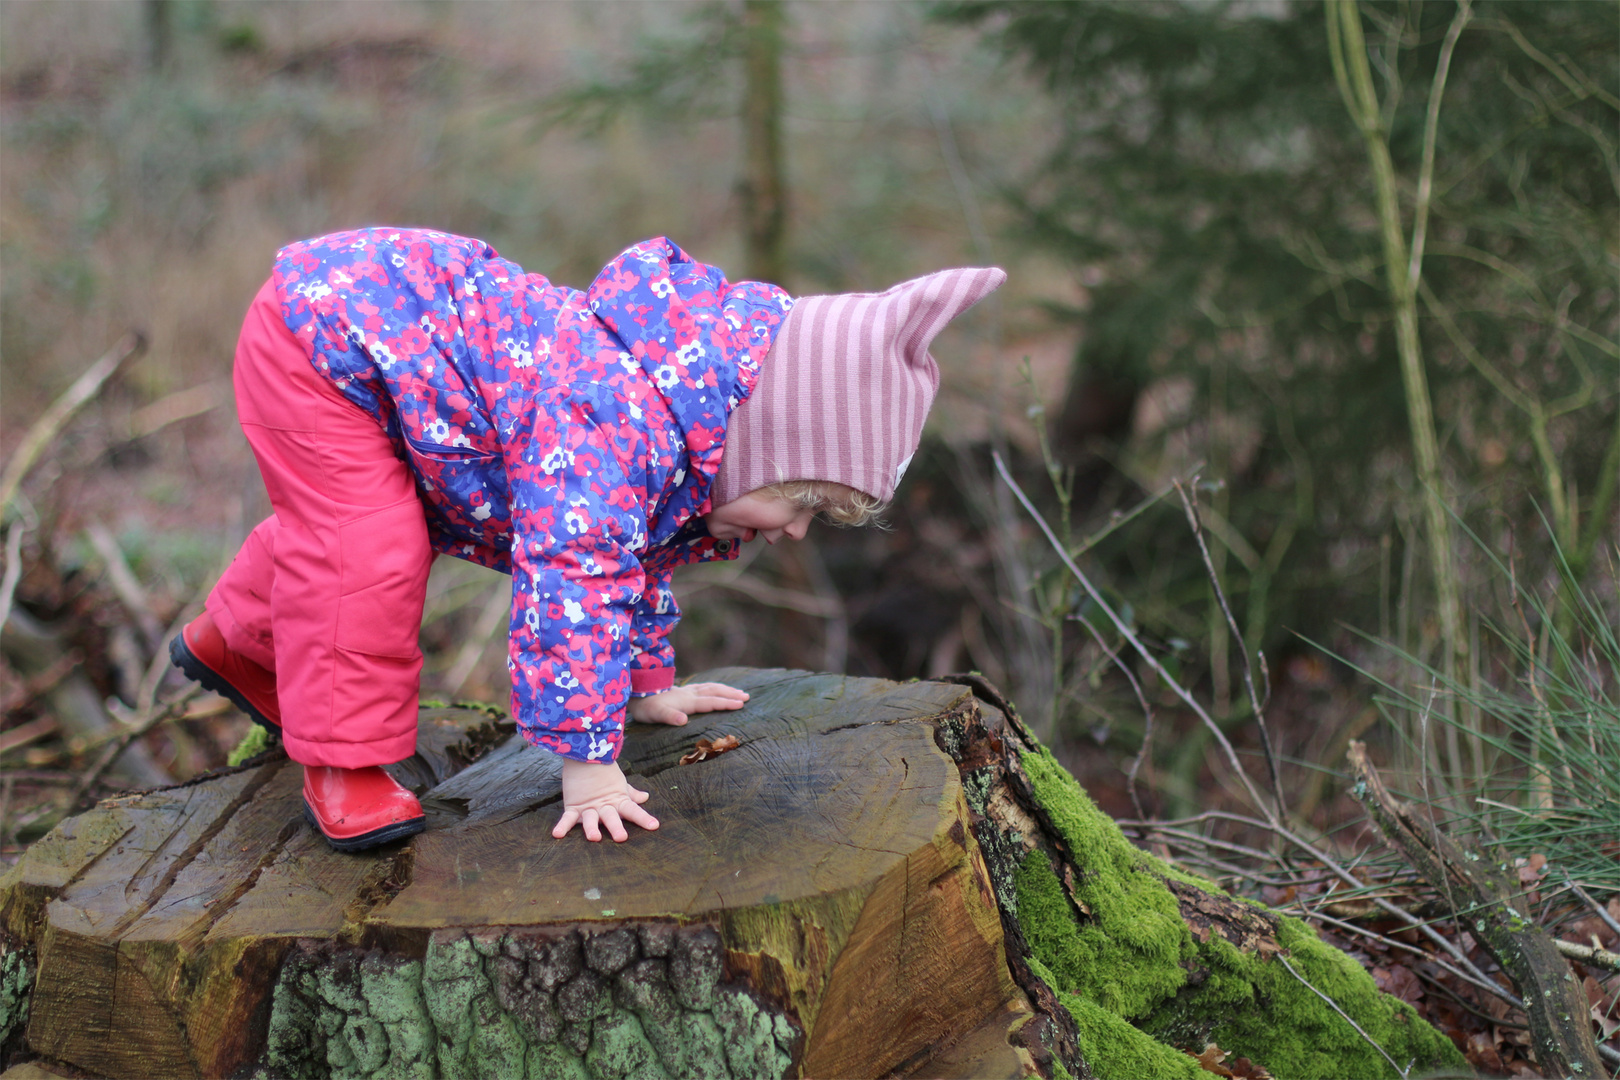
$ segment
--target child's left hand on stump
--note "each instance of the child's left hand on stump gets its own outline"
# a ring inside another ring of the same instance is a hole
[[[555,839],[565,837],[576,823],[581,825],[588,841],[597,842],[601,840],[601,826],[605,826],[613,841],[623,842],[629,838],[623,822],[628,821],[650,831],[659,828],[659,821],[641,806],[649,797],[648,793],[631,786],[616,762],[588,762],[566,759],[563,763],[562,782],[564,813],[552,833]]]

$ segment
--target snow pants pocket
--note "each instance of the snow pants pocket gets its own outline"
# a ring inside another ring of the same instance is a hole
[[[334,644],[340,649],[380,657],[413,660],[420,658],[418,639],[425,600],[426,584],[432,557],[422,503],[414,496],[338,526],[341,566],[341,582]]]

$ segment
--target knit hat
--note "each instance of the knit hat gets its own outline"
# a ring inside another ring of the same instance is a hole
[[[939,385],[939,367],[928,351],[932,339],[955,317],[1001,285],[1007,276],[1000,268],[962,268],[944,270],[899,284],[879,294],[839,294],[798,298],[764,360],[753,394],[730,415],[722,460],[712,488],[712,505],[717,508],[762,487],[791,480],[831,480],[885,501],[891,498],[921,439],[924,422]]]

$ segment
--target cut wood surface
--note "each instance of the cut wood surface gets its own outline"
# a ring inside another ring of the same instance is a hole
[[[1448,1064],[1439,1036],[1300,924],[1230,897],[1135,850],[1020,723],[996,691],[975,677],[911,683],[776,670],[723,669],[697,676],[750,690],[745,709],[699,716],[682,728],[631,725],[621,765],[647,791],[662,828],[620,844],[551,839],[561,788],[557,759],[526,745],[496,709],[424,706],[416,755],[391,770],[421,795],[430,827],[418,837],[358,856],[335,853],[302,821],[300,768],[277,752],[185,785],[107,800],[36,842],[0,881],[0,1063],[100,1077],[853,1077],[1194,1076],[1206,1040],[1271,1067],[1274,1075],[1378,1075],[1357,1035],[1268,957],[1281,954],[1408,1060]],[[727,744],[736,748],[681,766],[698,742]]]
[[[526,745],[498,716],[468,708],[423,708],[418,756],[392,770],[423,793],[431,828],[414,840],[360,856],[333,853],[300,818],[300,768],[279,754],[186,786],[105,801],[33,846],[0,886],[11,941],[32,945],[36,970],[26,1044],[39,1057],[103,1076],[352,1075],[573,1075],[581,1064],[593,1075],[882,1075],[953,1052],[943,1064],[977,1075],[970,1051],[1011,1077],[1032,1071],[1031,1056],[1008,1045],[1005,1033],[1031,1015],[1005,961],[1000,919],[971,835],[956,766],[934,742],[934,723],[973,707],[971,690],[946,683],[899,684],[798,672],[710,672],[752,692],[746,710],[697,717],[684,728],[632,727],[621,764],[649,792],[663,827],[620,844],[551,839],[560,785],[556,758]],[[699,739],[737,735],[737,749],[689,766],[675,764]]]

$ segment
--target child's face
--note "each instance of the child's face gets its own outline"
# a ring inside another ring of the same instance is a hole
[[[799,507],[781,496],[755,491],[715,509],[704,517],[708,530],[715,538],[749,541],[761,535],[772,545],[784,536],[797,540],[804,538],[816,511]]]

